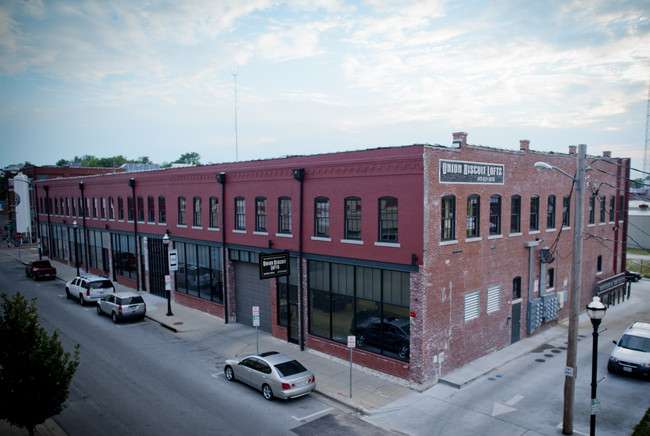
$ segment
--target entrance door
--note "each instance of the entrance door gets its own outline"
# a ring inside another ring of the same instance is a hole
[[[511,340],[511,344],[517,343],[520,339],[521,315],[521,302],[512,304],[512,319]]]
[[[164,282],[168,260],[167,259],[166,248],[161,239],[152,238],[148,238],[147,242],[148,248],[149,270],[149,276],[150,290],[151,294],[166,297],[165,286],[165,282]]]

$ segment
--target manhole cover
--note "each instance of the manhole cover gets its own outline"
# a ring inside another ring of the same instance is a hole
[[[182,322],[176,322],[172,324],[176,325],[180,325],[184,323]]]
[[[545,359],[535,359],[536,362],[545,362]]]

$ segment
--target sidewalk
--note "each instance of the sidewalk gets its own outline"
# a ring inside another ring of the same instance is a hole
[[[352,394],[350,398],[350,363],[312,350],[300,351],[299,346],[273,337],[269,334],[261,331],[256,336],[256,329],[242,324],[225,324],[222,319],[188,307],[172,303],[173,316],[167,316],[167,299],[140,291],[147,305],[147,318],[178,334],[208,331],[217,333],[209,335],[216,340],[209,347],[223,356],[232,356],[256,352],[258,339],[260,351],[274,350],[294,356],[316,375],[317,383],[316,393],[347,407],[360,414],[370,414],[410,393],[411,389],[407,381],[355,365],[352,370]],[[496,368],[518,357],[534,350],[544,344],[566,334],[566,325],[560,324],[479,359],[441,378],[440,382],[453,386],[459,389]],[[13,255],[18,260],[25,263],[38,258],[38,251],[34,248],[22,247],[19,260],[17,247],[9,249],[2,247],[2,251]],[[57,269],[57,279],[65,282],[70,280],[77,274],[74,268],[58,262],[52,262]],[[115,282],[116,291],[134,290]],[[21,434],[17,433],[6,433],[5,423],[0,420],[0,434]],[[44,428],[38,432],[48,435],[60,435],[63,433],[53,433]]]

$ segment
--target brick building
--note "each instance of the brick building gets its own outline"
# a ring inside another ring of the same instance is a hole
[[[467,363],[566,318],[572,258],[572,178],[534,171],[534,163],[541,160],[572,174],[577,162],[575,146],[566,154],[530,151],[528,141],[521,141],[518,152],[467,145],[467,134],[457,133],[452,147],[419,145],[122,174],[50,180],[36,183],[39,227],[48,255],[74,264],[75,255],[89,271],[107,275],[121,283],[164,296],[167,253],[163,238],[167,232],[177,253],[178,269],[172,276],[173,301],[222,317],[225,322],[253,325],[252,306],[259,306],[260,328],[292,343],[343,358],[348,357],[347,336],[356,335],[355,362],[425,386]],[[619,278],[625,267],[629,160],[607,156],[587,158],[590,169],[585,215],[581,308],[595,295],[620,291]],[[275,275],[260,265],[271,254],[287,275]],[[74,222],[78,228],[75,248]]]

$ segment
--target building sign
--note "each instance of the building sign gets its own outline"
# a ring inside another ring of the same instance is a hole
[[[498,164],[443,160],[439,160],[439,183],[446,183],[469,184],[504,184],[504,165]]]
[[[289,255],[288,251],[283,253],[267,254],[259,254],[259,261],[260,279],[273,278],[271,277],[287,276],[290,274],[289,265]]]
[[[625,273],[620,273],[603,280],[596,283],[596,295],[600,295],[617,290],[617,288],[624,288],[626,281],[625,277]]]

